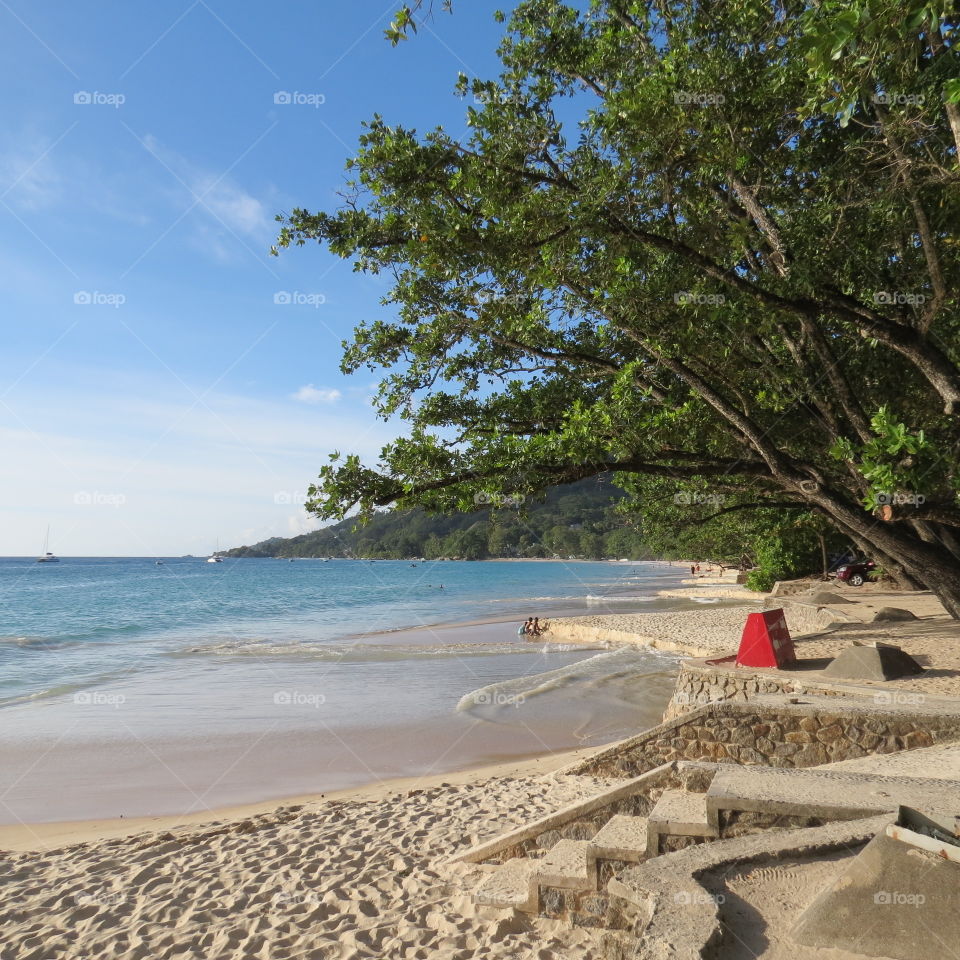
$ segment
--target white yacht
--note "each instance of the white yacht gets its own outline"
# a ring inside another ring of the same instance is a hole
[[[44,542],[43,553],[41,556],[37,558],[37,562],[44,563],[52,563],[59,562],[59,558],[48,550],[49,544],[49,525],[48,525]]]
[[[219,563],[223,562],[223,558],[220,556],[218,556],[219,548],[219,539],[217,539],[216,549],[215,553],[208,557],[206,561],[208,563]]]

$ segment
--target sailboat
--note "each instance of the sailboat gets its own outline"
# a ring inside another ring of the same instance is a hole
[[[216,550],[214,554],[208,557],[206,562],[211,563],[219,563],[223,562],[223,558],[217,555],[219,551],[219,539],[217,539],[217,545]]]
[[[48,550],[49,544],[49,535],[50,529],[48,524],[45,537],[43,551],[44,549],[43,555],[37,558],[37,562],[44,563],[50,563],[59,562],[59,558],[57,557]]]

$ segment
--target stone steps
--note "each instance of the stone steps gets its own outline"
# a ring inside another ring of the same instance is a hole
[[[621,860],[631,862],[639,862],[647,857],[648,839],[647,818],[643,817],[623,815],[614,815],[590,841],[598,859]]]
[[[591,840],[560,839],[541,859],[515,857],[506,861],[481,883],[474,895],[474,902],[480,905],[511,907],[527,912],[538,912],[544,890],[558,890],[579,893],[598,890],[598,861],[616,861],[634,864],[659,854],[660,835],[698,837],[717,836],[706,820],[704,794],[687,793],[681,790],[666,790],[651,813],[651,818],[623,815],[613,815]]]
[[[956,783],[810,770],[788,770],[753,766],[749,768],[728,765],[716,770],[705,794],[672,788],[664,789],[647,817],[612,815],[591,840],[560,839],[542,858],[513,857],[502,864],[476,888],[475,903],[538,912],[546,891],[565,891],[575,894],[598,890],[598,861],[640,864],[676,854],[664,842],[666,838],[689,838],[689,842],[718,840],[721,817],[729,813],[811,817],[831,820],[862,818],[906,804],[921,809],[931,803],[960,816],[960,799]]]
[[[504,908],[511,908],[530,913],[538,911],[538,884],[535,878],[535,873],[540,861],[524,858],[513,858],[502,864],[481,883],[474,892],[472,898],[477,905]]]
[[[919,809],[932,809],[960,816],[960,791],[956,782],[912,777],[894,777],[811,769],[792,770],[754,766],[747,768],[727,764],[717,772],[706,794],[706,807],[710,822],[716,827],[722,812],[773,814],[781,816],[804,816],[832,820],[865,817],[907,806]]]
[[[668,789],[663,792],[648,816],[647,832],[648,836],[648,857],[660,855],[660,840],[662,836],[708,838],[718,838],[718,828],[709,822],[705,795],[673,789]]]
[[[580,841],[565,839],[560,841],[540,860],[536,862],[535,876],[540,886],[581,891],[597,889],[596,852],[590,841]]]

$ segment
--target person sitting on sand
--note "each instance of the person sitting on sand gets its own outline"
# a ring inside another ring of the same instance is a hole
[[[517,632],[518,636],[524,636],[529,632],[532,625],[532,618],[528,618],[524,623],[520,625]]]
[[[540,626],[538,617],[534,617],[531,624],[529,632],[532,636],[540,636],[542,631]]]

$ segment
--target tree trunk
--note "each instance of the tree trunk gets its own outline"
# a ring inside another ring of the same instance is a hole
[[[898,565],[907,577],[924,585],[934,593],[952,617],[960,620],[960,562],[943,545],[926,543],[910,530],[896,523],[880,522],[826,489],[818,489],[811,493],[801,489],[797,484],[796,491],[816,505],[841,526],[847,528],[857,539],[871,545],[876,559],[894,568]]]
[[[817,538],[819,542],[821,552],[822,568],[822,576],[825,581],[827,579],[829,571],[829,565],[825,537],[821,534],[817,532]]]
[[[893,558],[880,549],[874,544],[853,533],[848,533],[861,554],[880,563],[881,567],[890,575],[898,589],[907,590],[920,590],[925,589],[925,584],[907,573],[902,566]]]

